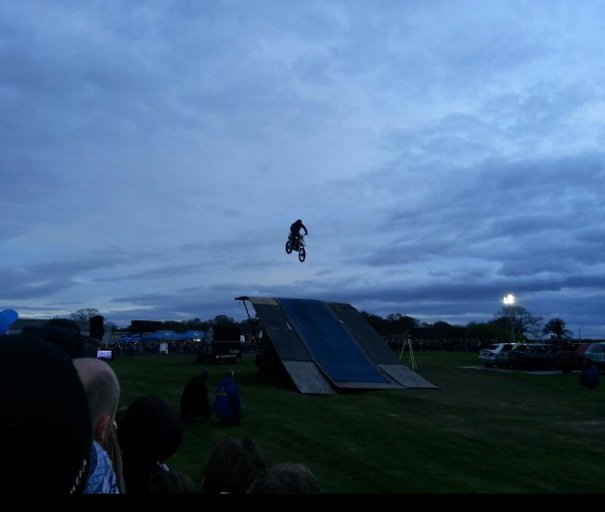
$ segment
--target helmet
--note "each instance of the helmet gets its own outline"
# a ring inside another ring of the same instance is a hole
[[[301,219],[297,219],[296,222],[297,223],[302,223],[302,220]]]

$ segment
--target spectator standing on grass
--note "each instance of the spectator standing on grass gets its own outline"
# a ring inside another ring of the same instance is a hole
[[[590,358],[583,358],[583,367],[580,376],[579,381],[581,385],[590,390],[595,390],[600,384],[600,375],[598,370]]]
[[[233,370],[228,370],[217,386],[215,399],[213,409],[222,426],[231,425],[239,425],[243,415],[242,408],[240,386],[234,382],[235,375]]]

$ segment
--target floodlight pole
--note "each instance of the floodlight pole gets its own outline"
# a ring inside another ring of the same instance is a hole
[[[514,325],[513,321],[514,311],[513,307],[515,302],[515,298],[513,294],[509,294],[503,298],[503,302],[504,306],[509,308],[509,315],[508,315],[511,327],[512,341],[515,344],[515,338]]]
[[[513,317],[509,317],[510,322],[511,324],[512,342],[515,343],[515,339],[514,326],[512,318]]]

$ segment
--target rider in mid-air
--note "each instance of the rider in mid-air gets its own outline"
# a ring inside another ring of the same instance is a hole
[[[297,219],[294,223],[291,224],[290,229],[290,234],[292,238],[293,242],[293,246],[298,250],[300,233],[301,227],[304,231],[305,236],[309,233],[306,227],[303,223],[301,219]]]

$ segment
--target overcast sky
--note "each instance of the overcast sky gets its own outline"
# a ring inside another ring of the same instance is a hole
[[[456,325],[493,320],[508,292],[517,296],[517,304],[545,320],[561,317],[576,337],[605,337],[605,121],[605,2],[598,0],[433,0],[140,0],[3,0],[0,13],[0,309],[16,309],[22,318],[49,318],[92,307],[120,326],[134,319],[167,320],[208,319],[220,314],[245,319],[238,295],[307,298],[350,303],[359,310],[383,316],[397,312],[427,322],[446,321]],[[290,223],[299,217],[309,229],[306,262],[283,250]]]

